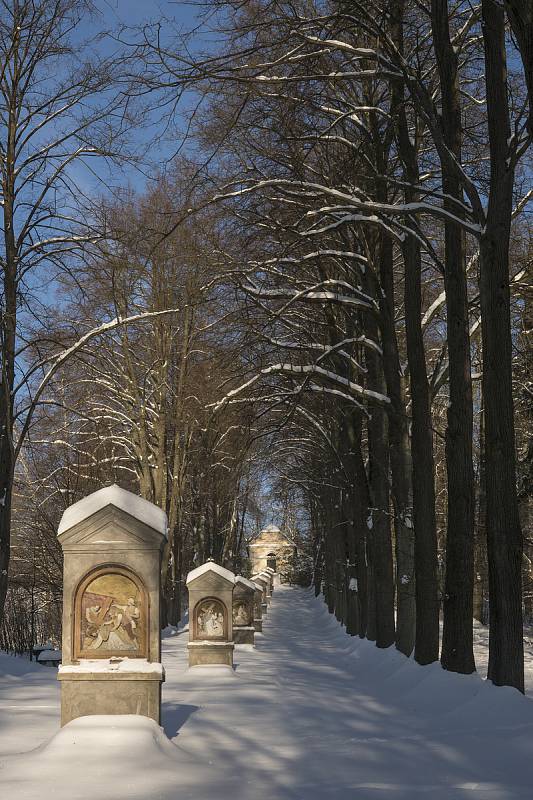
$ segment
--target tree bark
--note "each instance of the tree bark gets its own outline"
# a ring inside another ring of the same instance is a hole
[[[371,592],[369,598],[369,638],[375,638],[377,646],[382,648],[390,646],[395,640],[393,563],[390,522],[389,517],[390,498],[389,493],[389,456],[388,419],[387,410],[375,405],[370,408],[370,417],[368,423],[369,483],[370,500],[367,519],[367,538],[371,571]],[[366,350],[366,359],[369,386],[372,390],[381,394],[387,393],[380,356],[373,350]],[[378,326],[375,318],[368,314],[367,323],[368,336],[378,342]],[[375,281],[373,296],[379,295],[379,287]]]
[[[533,138],[533,3],[529,0],[504,0],[505,9],[521,56],[529,99],[529,114],[528,125],[530,134]]]
[[[14,59],[11,92],[8,98],[7,135],[2,170],[3,229],[5,256],[3,266],[3,307],[0,320],[1,365],[0,370],[0,625],[2,621],[8,585],[11,541],[11,513],[15,460],[13,436],[14,424],[13,420],[17,317],[18,273],[17,266],[18,262],[15,230],[16,179],[15,175],[17,122],[19,113],[17,88],[19,79],[18,61]],[[14,33],[15,49],[18,44],[18,34]]]
[[[510,151],[511,131],[507,87],[505,39],[505,20],[503,9],[492,0],[482,0],[483,29],[487,90],[487,103],[490,151],[490,192],[486,223],[480,242],[481,259],[480,292],[482,327],[485,437],[486,519],[489,581],[490,627],[488,677],[497,685],[511,685],[524,692],[521,570],[523,546],[517,499],[512,381],[512,355],[509,278],[509,247],[514,176],[514,165]]]
[[[420,243],[415,236],[407,236],[401,246],[405,270],[404,301],[406,323],[406,341],[412,413],[411,444],[413,507],[412,523],[414,527],[415,572],[414,589],[416,604],[415,660],[422,665],[437,661],[439,652],[439,611],[433,444],[430,396],[422,328],[421,261]],[[403,83],[394,85],[396,115],[398,128],[398,149],[406,184],[405,203],[415,202],[418,198],[416,188],[419,178],[416,144],[411,139],[405,105]],[[399,52],[403,54],[403,27],[404,1],[398,0],[393,10],[394,34]]]
[[[449,169],[447,161],[441,160],[444,207],[458,218],[457,222],[450,220],[445,221],[445,276],[449,373],[449,399],[446,434],[446,457],[448,492],[447,505],[446,574],[443,607],[443,634],[441,662],[445,669],[468,674],[474,671],[472,616],[473,610],[474,476],[472,458],[473,419],[468,304],[464,249],[464,235],[461,219],[462,188],[458,176]],[[447,147],[461,164],[462,130],[458,61],[450,36],[447,0],[431,0],[433,42],[440,80],[443,136]]]
[[[391,491],[394,513],[396,568],[396,648],[409,657],[412,653],[415,640],[416,611],[414,581],[414,535],[412,523],[412,511],[411,456],[409,443],[408,420],[395,325],[394,314],[395,307],[392,242],[388,233],[382,233],[380,247],[380,281],[382,290],[379,294],[381,338],[383,350],[383,367],[391,408],[388,415],[388,434],[390,447]]]

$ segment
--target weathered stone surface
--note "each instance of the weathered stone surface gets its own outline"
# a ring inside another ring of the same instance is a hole
[[[252,626],[242,627],[234,627],[234,642],[236,645],[241,644],[245,644],[254,645],[255,641],[255,628],[252,624]]]
[[[255,631],[254,622],[254,605],[255,595],[258,590],[257,585],[242,576],[236,576],[233,597],[233,636],[235,644],[254,644],[254,635]]]
[[[62,662],[58,675],[61,684],[62,706],[62,723],[88,713],[116,714],[137,713],[159,720],[159,699],[155,708],[154,699],[160,697],[160,685],[164,677],[160,664],[161,652],[160,629],[160,570],[162,549],[166,538],[165,513],[141,498],[113,485],[94,493],[68,509],[61,520],[58,536],[64,555]],[[138,678],[132,678],[133,670],[119,671],[116,666],[122,659],[139,661]],[[126,699],[134,686],[136,700]],[[79,665],[80,669],[71,670],[72,665]],[[79,686],[80,700],[76,701]]]
[[[61,682],[61,726],[65,725],[73,719],[82,716],[100,714],[138,714],[149,717],[160,723],[161,686],[163,678],[161,669],[152,673],[142,672],[130,672],[126,674],[96,672],[74,673],[59,673],[58,678]]]
[[[262,597],[263,591],[261,585],[252,581],[254,587],[254,627],[256,632],[262,632],[263,627],[262,624]]]
[[[204,665],[227,665],[233,668],[233,659],[234,643],[232,642],[217,643],[207,642],[188,642],[189,662],[189,667]]]
[[[254,575],[251,580],[258,585],[262,587],[262,600],[263,616],[266,611],[266,607],[270,605],[272,597],[271,586],[271,574],[262,572],[258,575]]]
[[[233,665],[233,594],[235,583],[235,576],[229,571],[212,562],[207,563],[190,572],[187,578],[187,584],[189,595],[189,667],[204,664],[224,664]]]
[[[267,595],[268,589],[268,582],[266,577],[262,575],[254,575],[251,579],[254,583],[261,587],[262,595],[262,603],[266,604]]]

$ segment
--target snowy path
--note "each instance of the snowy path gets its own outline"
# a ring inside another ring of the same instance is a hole
[[[237,649],[235,674],[217,668],[187,670],[186,633],[165,640],[164,729],[176,746],[175,763],[166,752],[153,760],[147,747],[145,758],[132,747],[131,760],[114,763],[116,781],[99,795],[102,800],[153,798],[168,800],[374,800],[413,800],[430,797],[434,800],[529,800],[533,795],[533,703],[510,689],[496,689],[476,676],[466,678],[444,673],[438,665],[421,668],[392,650],[378,651],[373,645],[348,637],[309,591],[281,587],[276,590],[265,627],[256,649]],[[80,760],[73,770],[59,755],[51,765],[44,748],[37,756],[0,757],[0,793],[16,788],[18,800],[52,796],[46,789],[48,780],[55,786],[53,797],[88,800],[101,785],[93,761]],[[1,700],[15,706],[24,701],[33,706],[0,737],[0,753],[27,750],[38,743],[36,718],[41,720],[41,741],[53,734],[57,719],[48,707],[57,703],[56,688],[36,678],[8,691]],[[28,776],[15,785],[14,774]],[[39,761],[39,772],[30,760]]]

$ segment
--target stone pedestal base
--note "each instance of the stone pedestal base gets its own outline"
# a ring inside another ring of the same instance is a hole
[[[257,632],[262,632],[262,619],[254,619],[254,630]]]
[[[261,606],[261,607],[263,618],[267,613],[268,606],[267,603],[262,603]]]
[[[84,664],[60,666],[57,678],[61,683],[61,727],[77,717],[92,715],[114,715],[135,714],[149,717],[160,725],[161,685],[164,680],[164,671],[160,663],[149,664],[143,660],[143,666],[136,671],[131,666],[126,670],[113,667],[106,661],[107,668],[99,664],[94,670]]]
[[[221,664],[233,667],[233,658],[234,642],[229,642],[192,641],[188,643],[189,659],[189,666],[206,665],[214,665]]]
[[[239,627],[233,626],[233,639],[235,644],[249,644],[253,645],[254,641],[255,627],[251,626],[247,626]]]

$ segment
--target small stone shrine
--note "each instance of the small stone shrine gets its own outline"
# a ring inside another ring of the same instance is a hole
[[[59,526],[58,535],[64,556],[62,663],[57,675],[61,683],[61,725],[81,716],[97,714],[139,714],[160,721],[161,687],[165,675],[161,663],[160,615],[160,574],[162,551],[166,540],[167,520],[162,510],[140,497],[113,485],[95,492],[69,507],[64,513]]]
[[[266,573],[270,576],[270,588],[271,594],[273,594],[275,585],[276,574],[272,568],[267,567],[262,571]]]
[[[267,578],[263,575],[254,575],[251,579],[254,583],[261,587],[262,595],[261,601],[261,605],[262,617],[266,615],[268,606],[267,599],[267,593],[268,583]]]
[[[263,591],[262,586],[254,581],[252,581],[254,588],[254,626],[255,632],[262,632],[263,627],[262,624],[262,599]]]
[[[189,666],[222,664],[232,667],[234,646],[233,637],[233,595],[235,583],[235,575],[211,560],[189,572],[186,581],[189,593]]]
[[[254,644],[254,636],[255,632],[254,621],[254,597],[256,589],[256,585],[241,575],[235,577],[235,586],[233,594],[233,638],[235,644]]]
[[[266,582],[266,601],[269,606],[272,598],[272,586],[273,580],[270,572],[262,571],[259,576],[264,578]]]

